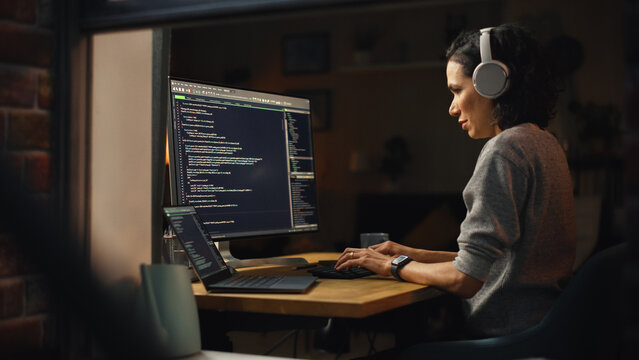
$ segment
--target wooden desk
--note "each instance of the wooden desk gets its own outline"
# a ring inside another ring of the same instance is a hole
[[[391,277],[370,276],[365,278],[347,280],[331,279],[318,279],[317,283],[307,293],[301,294],[228,293],[208,293],[201,283],[194,283],[193,288],[198,308],[219,310],[307,316],[355,318],[363,318],[441,295],[441,291],[431,287],[410,283],[400,282]],[[271,266],[267,267],[240,269],[240,271],[248,273],[255,272],[273,274],[308,275],[306,268],[297,270],[290,266]],[[336,260],[340,253],[306,253],[290,257],[304,257],[310,263],[316,262],[320,260]]]

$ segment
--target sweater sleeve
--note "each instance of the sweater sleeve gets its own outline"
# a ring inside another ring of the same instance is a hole
[[[510,247],[519,239],[521,232],[521,224],[520,217],[526,197],[527,179],[525,172],[510,159],[501,152],[494,151],[494,146],[484,150],[478,160],[474,173],[464,191],[463,195],[467,208],[467,215],[461,226],[458,240],[459,252],[453,264],[458,270],[481,281],[486,281],[489,272],[493,262],[504,255],[506,248]]]

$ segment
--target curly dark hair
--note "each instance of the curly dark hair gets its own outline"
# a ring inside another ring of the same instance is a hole
[[[550,119],[554,117],[558,91],[558,82],[552,70],[552,66],[541,45],[532,35],[529,31],[516,24],[504,24],[493,28],[490,34],[490,39],[492,58],[505,64],[510,70],[510,85],[506,92],[494,100],[494,116],[500,129],[504,130],[519,124],[528,122],[536,124],[542,128],[546,128]],[[476,66],[481,62],[479,46],[480,31],[461,32],[446,51],[446,59],[461,64],[465,75],[471,77]]]

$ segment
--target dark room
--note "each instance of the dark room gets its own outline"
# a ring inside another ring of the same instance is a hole
[[[630,359],[639,357],[639,312],[633,303],[639,289],[638,234],[632,220],[639,211],[639,116],[639,0],[183,0],[0,0],[0,225],[0,358],[88,359],[119,358],[246,359],[525,359]]]

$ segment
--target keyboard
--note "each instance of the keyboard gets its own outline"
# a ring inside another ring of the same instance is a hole
[[[227,286],[231,286],[245,288],[255,288],[253,287],[267,288],[282,280],[283,276],[273,276],[251,275],[235,275],[219,283]]]
[[[348,270],[336,270],[333,265],[327,265],[318,267],[308,270],[312,275],[321,278],[344,279],[352,279],[359,278],[375,274],[375,273],[365,268],[353,267]]]

